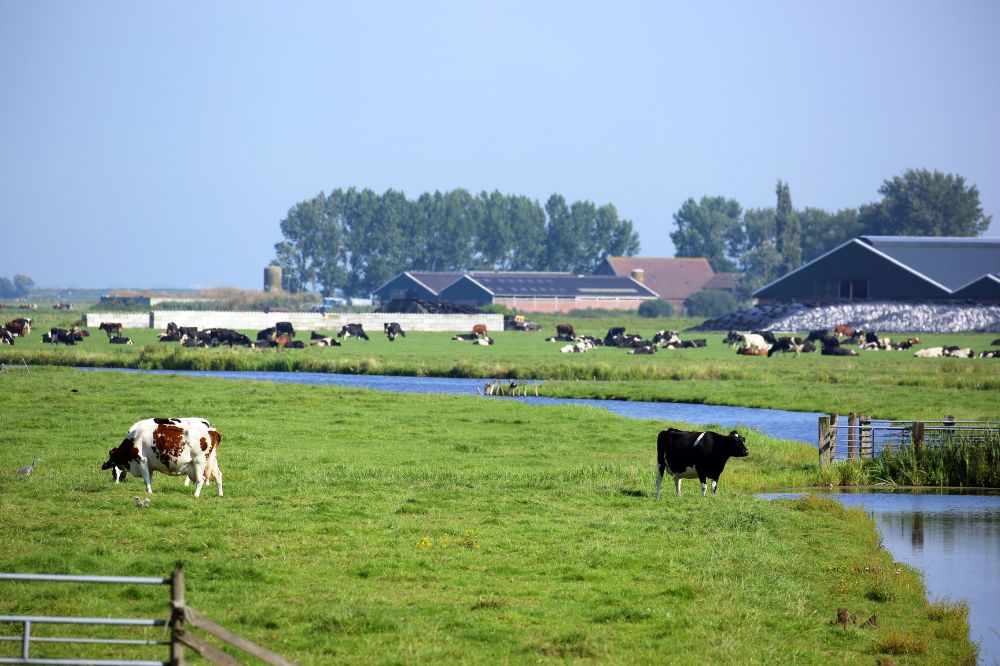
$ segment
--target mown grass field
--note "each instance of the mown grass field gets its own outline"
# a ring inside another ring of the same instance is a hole
[[[559,380],[548,383],[544,395],[554,396],[707,403],[808,411],[868,414],[878,418],[939,419],[948,414],[967,420],[1000,418],[1000,359],[920,359],[905,351],[861,351],[858,358],[825,357],[816,353],[799,356],[741,357],[722,343],[723,333],[683,332],[683,338],[706,338],[709,346],[703,349],[663,350],[653,356],[633,356],[620,349],[601,348],[582,354],[559,354],[559,344],[544,341],[554,333],[555,317],[540,317],[542,332],[496,332],[496,345],[485,347],[450,340],[451,334],[412,332],[392,343],[375,330],[368,342],[349,338],[342,347],[297,350],[189,349],[156,341],[156,331],[143,328],[124,331],[136,344],[130,347],[112,346],[100,330],[76,347],[45,345],[40,340],[42,331],[55,324],[67,324],[72,320],[48,313],[40,316],[32,334],[12,347],[0,346],[0,363],[120,366],[145,368],[298,371]],[[682,330],[699,322],[691,319],[646,319],[625,315],[613,318],[563,317],[574,325],[578,333],[603,337],[611,325],[620,324],[648,338],[659,329]],[[918,334],[924,347],[952,344],[987,350],[997,334]],[[257,331],[244,331],[254,338]]]
[[[333,388],[32,367],[0,371],[0,568],[5,571],[151,576],[166,574],[183,561],[190,605],[224,625],[303,664],[360,663],[525,663],[543,661],[627,663],[974,663],[963,606],[927,603],[919,574],[891,560],[868,517],[831,501],[766,502],[752,492],[815,481],[815,448],[750,434],[751,457],[730,462],[717,496],[701,497],[689,480],[683,496],[652,500],[655,435],[667,423],[624,419],[593,408],[531,406],[509,401],[457,396],[402,396]],[[223,433],[220,461],[227,495],[217,498],[212,487],[196,500],[179,479],[155,475],[151,507],[136,509],[131,497],[144,494],[138,478],[116,487],[99,467],[133,422],[148,416],[208,417]],[[166,590],[0,582],[0,613],[166,616]],[[858,625],[836,625],[838,607],[862,619]],[[27,479],[14,472],[37,456],[44,459]],[[113,648],[102,657],[139,657],[131,648]],[[53,646],[33,649],[34,656],[67,656]],[[162,638],[160,630],[131,634]],[[877,627],[861,626],[873,614]]]

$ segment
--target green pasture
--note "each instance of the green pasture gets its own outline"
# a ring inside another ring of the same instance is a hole
[[[33,333],[12,347],[0,345],[0,363],[136,367],[140,368],[293,371],[548,380],[541,393],[553,397],[576,397],[708,403],[807,411],[868,414],[877,418],[939,419],[948,414],[961,419],[999,419],[1000,411],[1000,359],[919,359],[910,351],[861,351],[857,358],[778,355],[772,358],[738,356],[722,342],[723,332],[681,332],[684,339],[705,338],[709,345],[704,349],[663,350],[652,356],[637,356],[615,348],[599,348],[583,354],[560,354],[560,344],[545,342],[554,332],[556,320],[572,322],[578,333],[603,337],[611,325],[619,324],[648,338],[661,329],[682,330],[699,322],[691,319],[645,319],[632,315],[605,318],[569,317],[538,317],[542,332],[494,332],[495,345],[486,347],[451,340],[451,334],[411,332],[391,343],[378,331],[371,331],[371,341],[347,339],[342,347],[326,348],[249,350],[244,348],[186,349],[174,343],[159,343],[153,329],[125,330],[135,346],[113,346],[96,326],[91,336],[75,347],[41,344],[41,333],[52,325],[72,323],[72,319],[52,313],[38,315]],[[987,350],[998,334],[920,334],[919,348],[952,344]],[[298,337],[308,342],[309,331],[301,331]],[[890,334],[899,340],[913,334]],[[257,331],[243,331],[253,338]]]
[[[179,561],[185,566],[188,604],[224,626],[304,664],[359,663],[526,663],[558,661],[602,663],[975,663],[976,649],[968,642],[967,609],[959,604],[928,604],[919,573],[892,561],[866,514],[823,499],[765,502],[752,493],[817,481],[815,448],[747,432],[751,457],[730,461],[716,496],[701,497],[689,480],[681,497],[652,498],[656,434],[668,423],[625,419],[591,408],[533,406],[505,400],[458,396],[387,395],[371,391],[33,366],[0,370],[0,571],[148,576],[167,575]],[[220,461],[226,497],[209,487],[197,500],[179,479],[155,475],[151,507],[138,509],[131,498],[144,493],[139,479],[115,486],[100,466],[134,421],[151,416],[207,417],[223,432]],[[0,613],[164,617],[167,610],[165,589],[0,582]],[[86,653],[96,658],[151,658],[126,647]],[[100,629],[34,627],[37,635],[98,634]],[[33,656],[67,657],[64,647],[34,647]],[[14,474],[37,456],[44,459],[29,477]],[[836,624],[838,608],[846,608],[859,623]],[[162,630],[134,630],[132,637],[163,638]],[[433,346],[416,335],[403,344]],[[5,654],[16,654],[17,644],[0,645]]]

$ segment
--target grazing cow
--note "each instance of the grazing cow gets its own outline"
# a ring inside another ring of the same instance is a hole
[[[776,343],[767,351],[767,356],[770,357],[777,353],[793,353],[797,359],[803,349],[805,342],[802,338],[794,336],[784,336],[777,339]]]
[[[363,329],[362,324],[359,323],[355,324],[347,324],[343,326],[337,337],[343,338],[356,337],[367,341],[370,339]]]
[[[291,322],[284,321],[286,322],[276,322],[275,327],[278,335],[287,335],[294,339],[295,335],[295,331]]]
[[[776,343],[776,337],[771,331],[765,330],[754,330],[749,332],[755,335],[759,335],[768,345],[772,345]]]
[[[401,336],[405,337],[406,335],[398,322],[384,322],[384,332],[390,342],[394,341],[397,336]]]
[[[31,319],[19,318],[6,323],[4,327],[7,330],[14,336],[21,337],[25,337],[30,333],[31,325]]]
[[[655,497],[659,498],[664,473],[667,472],[674,477],[676,494],[681,495],[681,478],[699,478],[704,497],[707,489],[706,479],[712,479],[712,493],[716,494],[719,478],[729,457],[744,457],[750,455],[744,439],[737,431],[731,431],[728,436],[710,431],[702,432],[690,432],[671,428],[659,433],[657,441],[657,462],[658,468]]]
[[[816,329],[810,331],[807,336],[806,341],[809,342],[822,341],[825,337],[829,336],[829,331],[826,329]]]
[[[743,348],[762,349],[766,352],[769,346],[762,334],[743,331],[730,331],[727,335],[724,341],[735,349],[742,344]]]
[[[133,345],[133,341],[128,337],[114,336],[109,339],[109,344]]]
[[[487,325],[483,324],[475,324],[472,329],[472,335],[479,337],[488,337]]]
[[[568,342],[576,340],[576,336],[574,328],[571,324],[564,323],[556,324],[556,339],[560,341],[566,341]]]
[[[111,322],[101,322],[98,329],[106,331],[109,339],[114,336],[121,336],[122,329],[123,327],[121,323]]]
[[[109,451],[109,459],[101,466],[102,471],[114,468],[128,471],[133,475],[142,477],[146,485],[146,492],[151,494],[151,472],[157,471],[174,476],[185,475],[196,484],[194,496],[198,497],[205,482],[212,476],[217,483],[219,496],[223,496],[222,479],[217,460],[221,435],[207,420],[199,418],[150,418],[135,423],[121,444]]]

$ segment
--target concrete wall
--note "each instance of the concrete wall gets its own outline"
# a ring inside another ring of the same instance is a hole
[[[153,313],[149,312],[142,313],[83,313],[83,319],[86,327],[91,328],[96,328],[103,322],[108,322],[121,323],[124,328],[150,328],[152,325]]]
[[[503,331],[503,317],[498,314],[474,315],[452,315],[381,313],[280,313],[211,311],[158,311],[143,314],[85,313],[84,319],[88,327],[96,327],[103,321],[121,322],[125,328],[152,328],[165,330],[168,322],[173,322],[180,326],[195,326],[200,329],[211,328],[229,328],[239,330],[260,330],[273,326],[280,321],[288,321],[298,330],[317,330],[334,333],[339,332],[342,326],[349,323],[361,323],[368,332],[382,332],[384,322],[398,322],[405,331],[446,331],[469,332],[475,324],[485,324],[489,330]]]

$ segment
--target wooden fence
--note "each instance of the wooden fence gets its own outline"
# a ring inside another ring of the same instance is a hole
[[[0,664],[113,664],[117,666],[184,666],[185,649],[190,649],[214,664],[225,666],[243,666],[241,662],[229,654],[191,633],[190,628],[198,629],[272,666],[296,666],[292,662],[277,654],[227,630],[186,605],[183,567],[178,567],[169,578],[136,578],[130,577],[0,573],[0,580],[73,582],[124,584],[147,584],[170,585],[171,593],[169,619],[58,617],[22,615],[0,615],[0,623],[19,623],[22,627],[21,637],[0,636],[0,641],[15,641],[21,643],[21,655],[17,657],[0,656]],[[169,660],[112,660],[88,658],[54,659],[32,657],[30,653],[32,643],[99,644],[156,646],[170,645]],[[33,637],[31,633],[32,623],[54,624],[140,626],[167,626],[171,632],[169,642],[113,638]]]
[[[1000,422],[990,421],[957,421],[953,416],[945,416],[941,421],[913,421],[874,419],[870,416],[851,413],[842,419],[836,413],[818,418],[818,441],[820,466],[824,467],[838,460],[873,458],[882,451],[905,446],[923,447],[944,444],[958,436],[967,441],[981,441],[1000,437]]]

